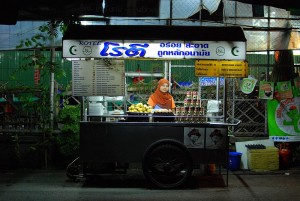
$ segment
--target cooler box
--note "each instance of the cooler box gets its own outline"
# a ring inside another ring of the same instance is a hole
[[[248,166],[250,170],[257,171],[265,171],[278,170],[279,168],[279,157],[278,148],[270,146],[268,147],[267,145],[266,149],[248,149],[247,155],[248,161]]]

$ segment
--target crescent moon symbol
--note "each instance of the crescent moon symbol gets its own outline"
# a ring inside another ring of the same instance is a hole
[[[236,53],[239,53],[238,47],[234,46],[236,47],[233,47],[231,51],[232,55],[237,56],[239,55]]]
[[[77,49],[73,49],[77,46],[75,46],[74,45],[70,47],[69,51],[71,55],[76,55],[76,53],[73,53],[77,51]]]

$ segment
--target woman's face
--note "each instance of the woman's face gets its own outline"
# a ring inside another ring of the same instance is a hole
[[[169,85],[166,83],[165,83],[160,87],[160,91],[164,93],[168,92],[169,88]]]

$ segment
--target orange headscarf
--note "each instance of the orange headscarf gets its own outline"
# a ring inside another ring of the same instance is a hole
[[[164,78],[159,80],[158,85],[155,92],[150,96],[157,105],[162,108],[171,109],[172,107],[172,96],[167,92],[165,93],[160,91],[160,88],[163,84],[168,83],[166,84],[170,85],[170,83],[166,78],[165,80]]]

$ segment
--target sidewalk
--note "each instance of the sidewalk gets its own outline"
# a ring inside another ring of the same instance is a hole
[[[67,178],[64,170],[30,170],[0,171],[0,200],[19,201],[51,201],[55,200],[64,201],[80,201],[87,200],[91,201],[95,200],[100,201],[139,201],[143,200],[154,201],[190,201],[194,200],[225,201],[278,201],[297,200],[300,196],[300,169],[290,169],[292,170],[265,172],[254,172],[242,170],[236,171],[229,171],[229,184],[227,188],[224,184],[226,175],[194,175],[186,187],[174,190],[161,190],[151,188],[140,170],[135,170],[129,171],[127,175],[106,175],[93,180],[82,179],[75,181],[70,180]]]

